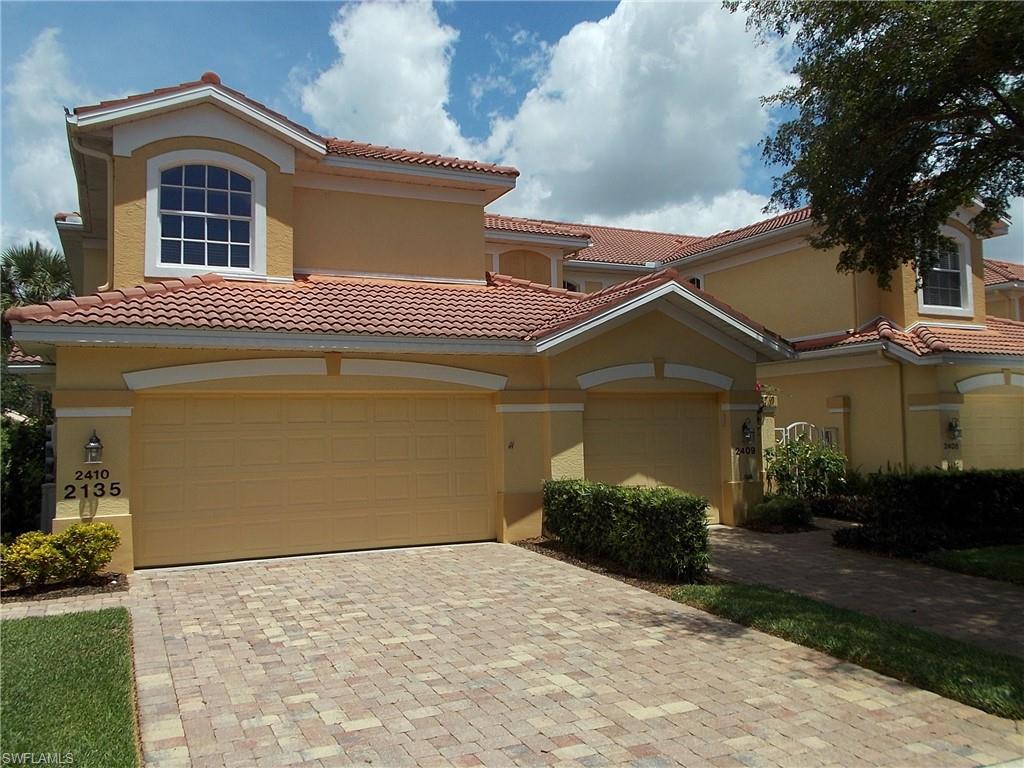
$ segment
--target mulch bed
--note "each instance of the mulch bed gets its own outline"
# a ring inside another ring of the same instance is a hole
[[[620,581],[663,597],[670,598],[675,588],[690,583],[685,581],[676,581],[641,577],[630,573],[620,565],[600,558],[584,557],[568,552],[563,544],[557,539],[542,536],[513,542],[515,545],[537,553]],[[710,575],[703,583],[712,583],[718,581]]]
[[[7,603],[46,600],[79,596],[127,591],[129,586],[127,576],[121,573],[100,573],[84,581],[72,584],[64,583],[51,584],[38,587],[23,587],[16,589],[0,590],[0,602]]]

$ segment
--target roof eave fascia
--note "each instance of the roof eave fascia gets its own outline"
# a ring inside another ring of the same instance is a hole
[[[142,346],[229,349],[351,351],[439,354],[482,354],[523,355],[536,353],[536,344],[524,341],[493,339],[468,339],[451,337],[385,336],[230,330],[214,331],[195,329],[115,326],[92,326],[24,322],[12,324],[12,337],[20,343],[59,346],[101,346],[124,347]]]
[[[37,375],[53,373],[56,369],[56,364],[39,363],[34,364],[7,364],[6,369],[10,374],[25,375]]]
[[[565,267],[575,269],[589,269],[605,271],[641,272],[645,273],[658,270],[661,266],[661,263],[656,261],[647,262],[644,264],[628,264],[613,262],[606,262],[576,259],[571,258],[566,260]]]
[[[574,253],[589,247],[592,241],[587,237],[562,236],[494,229],[485,227],[485,240],[512,243],[518,243],[553,246],[564,250],[568,253]]]
[[[810,219],[789,224],[770,231],[724,244],[694,255],[665,260],[664,265],[676,268],[681,268],[687,265],[734,252],[744,246],[757,246],[776,240],[783,240],[806,229],[812,229],[814,222]]]
[[[1004,282],[986,285],[985,288],[986,292],[995,292],[1005,290],[1017,290],[1024,289],[1024,281],[1009,280]]]
[[[918,355],[898,344],[877,341],[860,344],[848,345],[844,347],[797,352],[796,360],[811,360],[859,354],[875,351],[879,351],[911,364],[928,366],[937,365],[1007,365],[1018,366],[1024,364],[1024,356],[1006,355],[992,355],[981,353],[947,352],[935,352],[924,355]]]
[[[292,144],[316,156],[322,157],[326,155],[326,143],[291,125],[266,111],[258,108],[211,84],[202,84],[186,90],[165,94],[160,94],[134,102],[94,110],[81,115],[71,114],[67,116],[68,122],[81,128],[101,127],[122,121],[140,119],[149,114],[209,101],[215,102],[279,134]]]
[[[741,332],[747,338],[736,340],[771,360],[791,359],[794,353],[790,346],[750,326],[694,293],[683,288],[674,281],[668,281],[612,306],[594,316],[583,319],[537,340],[537,352],[547,353],[576,337],[596,329],[602,325],[666,296],[677,296],[693,304],[712,316]]]
[[[499,196],[515,188],[517,178],[489,172],[445,168],[421,165],[394,160],[362,158],[328,154],[321,161],[324,165],[352,170],[389,174],[407,177],[411,176],[439,181],[456,182],[475,185],[479,188],[500,191]]]

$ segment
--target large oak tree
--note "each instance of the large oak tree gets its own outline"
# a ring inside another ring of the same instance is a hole
[[[776,179],[770,207],[792,208],[809,202],[820,232],[811,240],[817,248],[840,248],[839,269],[848,272],[872,271],[884,286],[900,263],[912,263],[920,276],[933,265],[939,251],[952,246],[938,228],[961,206],[977,206],[969,225],[978,233],[987,234],[998,219],[1006,217],[1010,198],[1024,195],[1024,2],[816,2],[812,0],[728,0],[726,8],[747,12],[749,26],[763,38],[789,36],[797,56],[792,70],[799,82],[765,99],[788,117],[762,145],[765,161],[787,169]]]

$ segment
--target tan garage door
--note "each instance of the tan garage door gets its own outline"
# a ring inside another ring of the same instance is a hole
[[[134,552],[137,566],[199,562],[376,547],[490,539],[495,538],[494,497],[489,430],[490,402],[484,397],[446,396],[229,395],[151,396],[140,398],[134,419],[136,472],[132,500]]]
[[[960,415],[963,432],[963,457],[966,466],[976,468],[1024,468],[1024,395],[969,395],[965,399]]]
[[[588,479],[611,484],[646,485],[665,485],[710,498],[713,508],[712,519],[718,520],[719,487],[716,406],[714,398],[707,396],[662,397],[614,395],[608,396],[590,395],[584,415],[585,470]]]

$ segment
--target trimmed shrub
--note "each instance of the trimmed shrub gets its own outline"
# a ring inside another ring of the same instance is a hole
[[[39,527],[43,483],[45,472],[46,425],[41,420],[31,419],[21,422],[3,417],[0,421],[2,432],[2,450],[0,454],[0,526],[5,540]]]
[[[108,523],[78,523],[56,535],[33,531],[19,535],[11,545],[0,548],[0,577],[5,587],[27,586],[35,587],[67,581],[82,581],[93,576],[109,563],[119,542],[119,533]]]
[[[838,545],[875,550],[896,555],[912,555],[939,549],[957,549],[1004,544],[1024,543],[1024,470],[979,470],[957,471],[921,470],[905,473],[880,473],[869,476],[866,483],[867,499],[862,511],[861,527],[835,531],[834,540]]]
[[[846,457],[837,447],[802,438],[798,438],[781,443],[765,451],[765,472],[773,492],[779,495],[805,499],[819,498],[837,491],[843,484],[846,467]]]
[[[814,517],[824,517],[853,522],[860,522],[864,519],[865,511],[868,501],[868,497],[860,495],[840,494],[833,494],[824,497],[810,500],[810,508]]]
[[[752,511],[751,522],[759,526],[776,526],[786,528],[796,528],[810,526],[812,519],[812,512],[811,505],[803,499],[780,495],[766,499],[755,506]]]
[[[707,499],[690,495],[668,488],[613,486],[578,480],[547,481],[544,486],[544,527],[574,553],[605,558],[636,574],[679,580],[695,581],[706,575],[708,563]]]
[[[120,542],[119,533],[109,523],[76,523],[54,537],[54,545],[65,557],[68,567],[67,579],[76,580],[89,578],[99,572],[110,563],[114,551]]]

